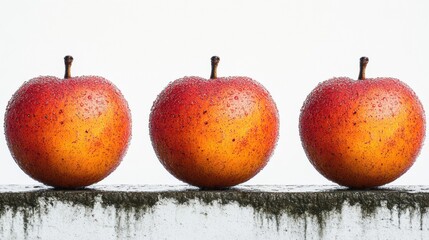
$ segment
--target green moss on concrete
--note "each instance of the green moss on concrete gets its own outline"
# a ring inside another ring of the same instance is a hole
[[[64,202],[73,206],[77,205],[89,208],[93,208],[95,201],[94,194],[89,194],[86,190],[74,191],[48,190],[34,190],[36,191],[18,192],[8,192],[0,193],[0,215],[4,215],[7,211],[11,211],[15,217],[18,214],[22,215],[24,232],[27,233],[27,229],[31,224],[30,220],[35,218],[40,219],[42,214],[48,214],[49,208],[53,206],[56,201]]]
[[[152,209],[154,205],[158,204],[159,198],[159,193],[151,194],[152,193],[122,192],[103,192],[101,195],[101,203],[103,207],[107,207],[112,206],[116,209],[120,209],[125,211],[138,210],[145,212]]]
[[[336,213],[340,214],[346,204],[359,207],[363,217],[372,217],[379,208],[388,208],[391,212],[396,211],[400,214],[407,211],[414,214],[420,214],[420,219],[429,210],[429,192],[409,192],[405,189],[397,190],[386,189],[361,191],[340,189],[307,191],[263,191],[263,189],[234,189],[213,191],[192,189],[147,191],[144,187],[131,190],[102,190],[98,189],[76,190],[59,190],[47,189],[19,192],[0,192],[0,215],[4,215],[7,211],[11,211],[15,214],[22,214],[25,232],[30,223],[30,219],[48,213],[50,207],[59,202],[75,206],[81,206],[90,210],[98,203],[104,208],[114,208],[118,224],[123,221],[137,220],[149,211],[153,211],[157,204],[162,200],[173,200],[179,205],[190,205],[196,201],[206,205],[220,205],[237,204],[241,207],[247,207],[253,209],[256,215],[274,220],[279,225],[281,217],[285,215],[292,217],[298,221],[302,220],[306,223],[310,217],[318,222],[321,233],[326,224],[326,217]],[[125,220],[120,213],[125,213]]]
[[[251,207],[257,214],[265,216],[276,221],[277,226],[282,215],[287,215],[296,219],[296,220],[310,218],[316,219],[322,231],[326,224],[326,217],[333,213],[341,214],[342,208],[347,204],[351,206],[359,207],[364,218],[371,217],[375,214],[378,208],[386,207],[391,211],[397,210],[400,214],[407,210],[423,216],[429,210],[429,193],[409,193],[400,191],[384,190],[368,190],[364,191],[348,190],[317,191],[313,192],[271,192],[249,191],[243,191],[233,189],[221,191],[199,191],[169,192],[159,193],[161,198],[174,199],[179,204],[188,204],[192,200],[196,200],[202,203],[209,205],[216,203],[222,205],[236,203],[242,207]]]
[[[429,193],[409,193],[401,191],[389,190],[367,190],[363,191],[351,190],[340,190],[305,192],[269,192],[234,189],[216,191],[200,190],[171,191],[149,192],[131,192],[125,193],[111,192],[111,194],[103,193],[103,205],[112,205],[117,209],[132,210],[139,209],[145,211],[154,207],[161,199],[173,200],[180,205],[188,205],[196,201],[206,205],[221,204],[219,205],[237,204],[241,207],[247,207],[251,208],[260,216],[264,216],[275,221],[278,228],[280,219],[284,215],[291,216],[297,220],[304,219],[306,222],[308,217],[316,219],[322,232],[326,224],[326,217],[333,213],[341,214],[342,209],[345,204],[352,206],[360,207],[363,218],[368,218],[374,215],[378,208],[386,207],[391,211],[397,210],[400,214],[406,210],[414,212],[423,216],[429,208]],[[137,216],[141,216],[141,212],[138,212]]]
[[[158,194],[152,194],[141,192],[141,193],[121,191],[119,192],[114,191],[102,192],[97,191],[101,197],[101,201],[100,203],[103,208],[113,207],[115,211],[115,230],[117,234],[123,232],[121,227],[125,227],[127,231],[125,232],[129,232],[130,225],[134,222],[138,221],[144,214],[153,210],[153,208],[159,201]],[[121,238],[118,234],[117,239]]]

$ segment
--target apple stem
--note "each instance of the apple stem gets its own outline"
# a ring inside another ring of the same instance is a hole
[[[360,60],[360,67],[358,80],[364,80],[366,79],[365,76],[366,67],[369,61],[369,58],[367,57],[361,57]]]
[[[64,57],[65,69],[65,73],[64,78],[66,79],[71,78],[71,66],[73,61],[73,57],[69,55],[68,55]]]
[[[216,79],[217,77],[217,70],[218,64],[220,60],[221,59],[217,56],[213,56],[212,58],[211,56],[211,72],[210,79]]]

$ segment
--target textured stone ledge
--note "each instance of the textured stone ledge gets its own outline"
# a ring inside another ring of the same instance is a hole
[[[203,191],[187,186],[131,186],[127,185],[109,186],[98,186],[82,190],[55,190],[42,186],[9,186],[0,186],[0,239],[161,239],[429,239],[429,186],[406,186],[381,188],[377,190],[359,191],[350,190],[334,186],[242,186],[223,191]]]

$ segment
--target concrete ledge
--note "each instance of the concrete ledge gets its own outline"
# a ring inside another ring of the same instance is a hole
[[[183,239],[429,239],[429,186],[412,186],[390,187],[367,191],[355,191],[333,186],[242,186],[224,191],[203,191],[187,186],[120,186],[101,186],[75,191],[54,190],[43,186],[0,186],[0,239]]]

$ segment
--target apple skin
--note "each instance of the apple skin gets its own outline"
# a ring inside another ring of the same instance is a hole
[[[7,142],[12,155],[19,167],[32,178],[47,185],[60,188],[81,188],[100,181],[112,172],[120,163],[126,151],[131,135],[131,117],[127,102],[117,88],[107,80],[101,77],[91,76],[86,76],[64,79],[48,76],[35,78],[23,84],[13,96],[9,102],[6,110],[4,127]]]
[[[278,112],[275,103],[266,89],[254,80],[246,77],[234,77],[210,79],[209,80],[198,77],[184,77],[169,84],[158,96],[152,107],[149,126],[152,143],[157,156],[166,169],[179,180],[201,188],[218,189],[230,187],[245,182],[257,174],[267,163],[275,147],[278,138],[279,128]]]
[[[423,108],[418,98],[412,90],[398,79],[390,78],[381,78],[358,80],[343,77],[331,79],[320,84],[309,94],[301,110],[299,122],[299,129],[303,147],[310,161],[319,172],[328,179],[343,186],[359,189],[377,187],[393,181],[406,172],[413,164],[421,149],[425,133],[425,116]]]

